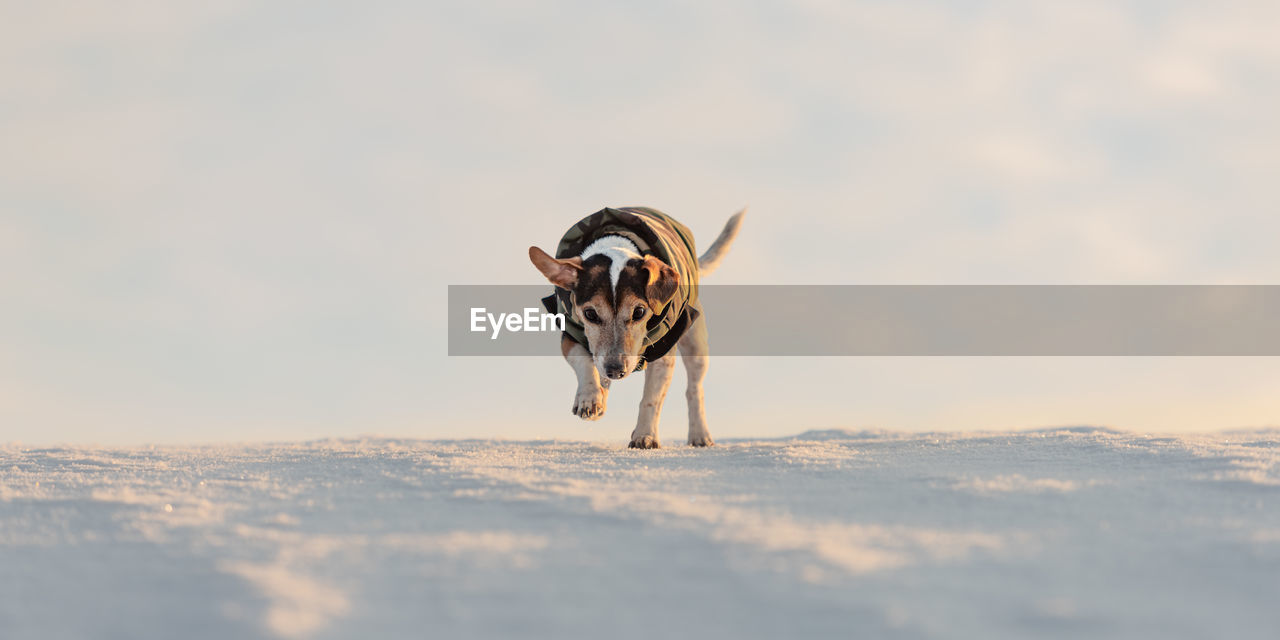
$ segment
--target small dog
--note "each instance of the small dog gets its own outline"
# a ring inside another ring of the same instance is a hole
[[[528,248],[531,262],[558,289],[542,301],[548,310],[565,314],[566,326],[560,342],[562,353],[576,374],[578,382],[572,413],[587,421],[603,417],[610,382],[642,369],[646,370],[642,403],[629,446],[642,449],[659,448],[658,425],[661,407],[674,372],[673,347],[678,347],[688,374],[689,445],[702,447],[714,445],[707,426],[704,407],[703,382],[708,366],[707,328],[697,297],[699,276],[712,272],[720,263],[737,234],[746,209],[731,217],[712,246],[699,258],[690,231],[665,213],[644,207],[605,208],[581,220],[562,237],[555,259],[536,246]]]

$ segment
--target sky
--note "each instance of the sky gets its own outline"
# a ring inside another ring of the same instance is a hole
[[[0,442],[121,444],[303,439],[376,435],[625,440],[634,422],[640,382],[615,384],[605,419],[587,424],[570,415],[574,375],[556,358],[449,358],[444,312],[448,284],[535,284],[542,281],[525,256],[531,243],[551,249],[568,225],[603,206],[646,205],[674,214],[706,243],[737,208],[751,206],[739,240],[710,284],[1272,284],[1280,282],[1280,197],[1275,149],[1280,148],[1280,6],[1272,2],[646,2],[229,2],[20,3],[4,8],[0,60]],[[961,430],[1092,424],[1141,431],[1203,431],[1280,424],[1279,358],[830,358],[718,358],[706,381],[711,431],[717,438],[779,436],[814,428]],[[665,438],[684,438],[683,373],[678,373],[666,407]]]

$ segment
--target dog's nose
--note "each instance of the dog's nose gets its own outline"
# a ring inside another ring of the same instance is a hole
[[[620,366],[608,366],[606,369],[606,376],[611,379],[620,379],[625,376],[626,372],[624,367]]]

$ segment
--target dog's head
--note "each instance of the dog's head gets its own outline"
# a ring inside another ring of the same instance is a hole
[[[529,256],[534,265],[554,285],[572,292],[575,305],[570,311],[576,321],[583,325],[595,365],[602,375],[610,379],[621,379],[636,369],[642,356],[647,321],[667,304],[677,291],[679,279],[677,272],[658,258],[615,247],[606,252],[565,259],[556,259],[536,247],[530,247]]]

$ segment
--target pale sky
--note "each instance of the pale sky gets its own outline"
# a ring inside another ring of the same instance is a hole
[[[641,382],[615,384],[605,419],[585,424],[569,414],[575,379],[555,358],[448,358],[443,325],[446,285],[540,283],[524,252],[531,243],[551,250],[563,229],[602,206],[647,205],[676,215],[706,244],[737,207],[752,206],[738,243],[709,283],[810,284],[1279,284],[1280,170],[1280,6],[1273,2],[1109,2],[983,2],[233,2],[9,3],[0,31],[0,441],[131,444],[358,436],[626,439],[634,423]],[[724,358],[711,363],[707,408],[716,439],[785,435],[813,428],[945,430],[1092,424],[1141,431],[1199,431],[1280,424],[1280,358]],[[685,430],[681,372],[664,411],[663,436],[679,442]]]

